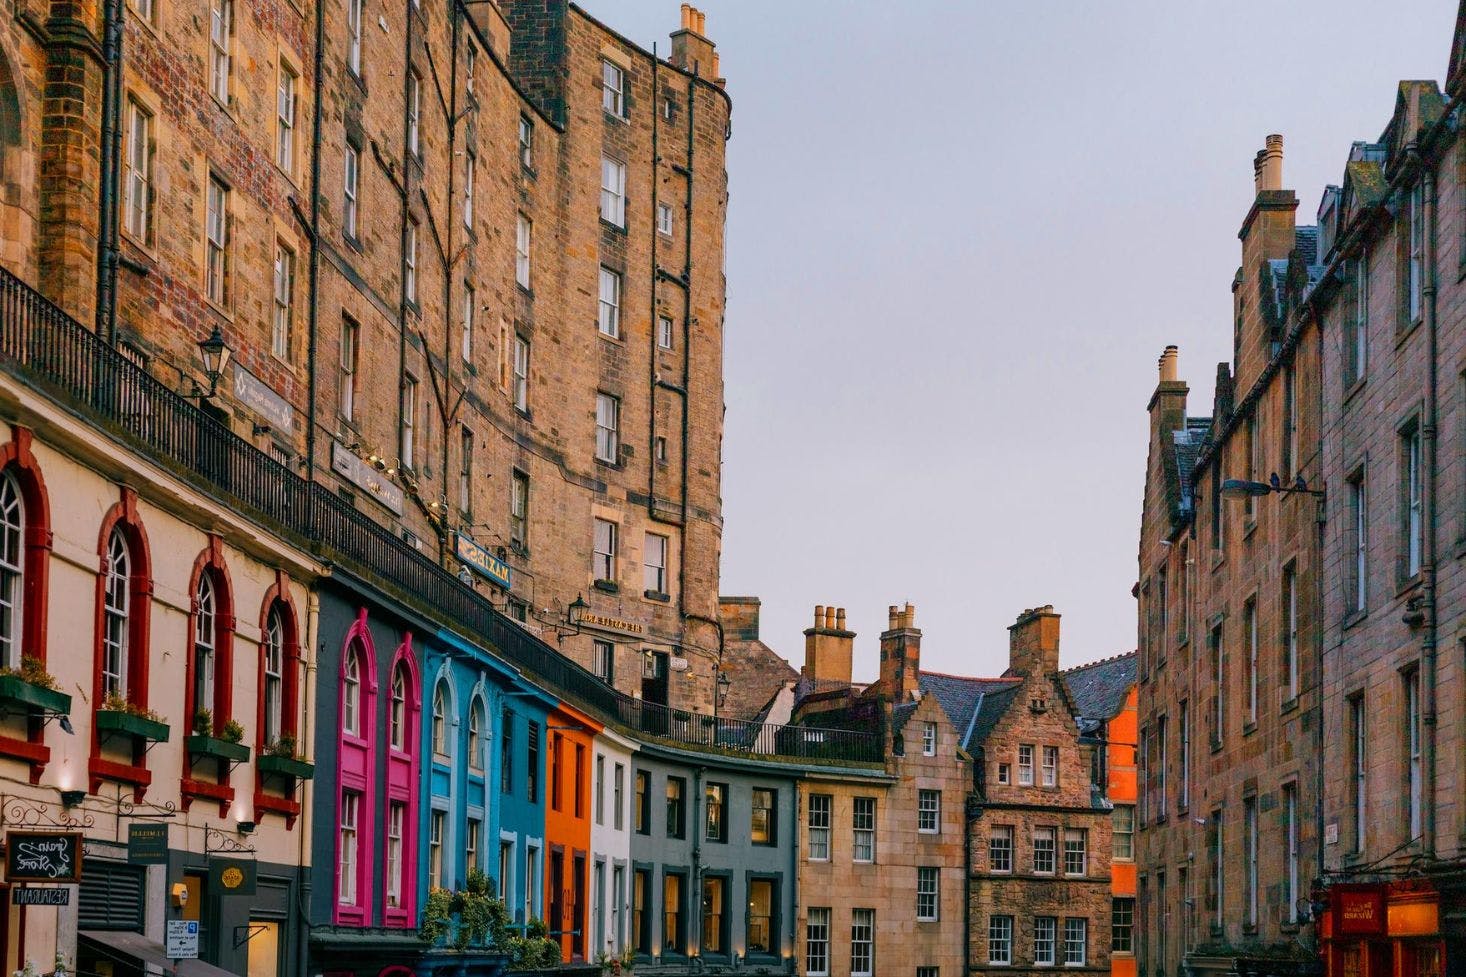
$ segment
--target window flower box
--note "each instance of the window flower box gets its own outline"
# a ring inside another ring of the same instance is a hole
[[[0,702],[18,704],[30,711],[64,715],[69,714],[72,698],[66,693],[27,682],[18,675],[2,675],[0,679]]]
[[[166,742],[170,735],[170,728],[166,723],[128,712],[104,709],[96,712],[96,726],[99,731],[106,734],[126,735],[152,742]]]
[[[205,735],[191,735],[186,738],[185,744],[191,758],[211,758],[231,763],[247,762],[250,754],[249,747],[241,743],[236,743]]]
[[[300,780],[310,780],[313,776],[313,764],[304,760],[266,753],[260,755],[256,761],[259,772],[263,775],[274,775],[294,778]]]

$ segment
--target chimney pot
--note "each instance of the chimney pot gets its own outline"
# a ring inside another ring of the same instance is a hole
[[[1174,345],[1168,345],[1159,360],[1159,378],[1161,382],[1175,382],[1178,378],[1178,347]]]
[[[836,614],[836,628],[842,631],[846,629],[846,612],[845,608],[838,608]]]
[[[1260,190],[1282,190],[1283,136],[1276,134],[1266,136],[1264,151],[1259,152],[1260,168]]]
[[[814,612],[814,626],[817,628],[821,627],[823,623],[824,611],[824,605],[816,605]]]
[[[691,6],[687,3],[681,3],[681,24],[682,28],[687,29],[691,27]]]

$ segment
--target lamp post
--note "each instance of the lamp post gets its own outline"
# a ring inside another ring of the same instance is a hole
[[[198,343],[208,387],[204,388],[195,379],[187,378],[191,388],[181,394],[187,397],[194,397],[204,400],[213,398],[217,393],[218,384],[232,356],[232,351],[216,324],[208,337]],[[174,365],[183,379],[183,369]]]
[[[1277,473],[1273,473],[1268,482],[1263,482],[1233,478],[1223,481],[1220,488],[1222,498],[1239,499],[1265,496],[1269,494],[1306,494],[1322,499],[1325,495],[1325,490],[1310,488],[1300,474],[1291,485],[1284,484]]]

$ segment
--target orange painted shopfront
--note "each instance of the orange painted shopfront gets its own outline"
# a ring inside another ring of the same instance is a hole
[[[1137,766],[1138,720],[1138,686],[1132,685],[1128,691],[1123,709],[1107,723],[1107,791],[1116,811],[1117,823],[1111,824],[1123,845],[1127,829],[1133,840],[1134,814],[1138,796]],[[1127,912],[1131,925],[1131,951],[1116,949],[1111,956],[1111,977],[1136,977],[1137,970],[1134,943],[1137,876],[1132,839],[1129,859],[1123,858],[1123,851],[1117,852],[1112,860],[1112,897],[1116,923],[1122,923]]]
[[[1339,884],[1328,888],[1328,908],[1323,912],[1320,929],[1324,967],[1328,977],[1440,977],[1461,972],[1466,961],[1447,961],[1440,925],[1441,895],[1428,881],[1410,879],[1378,884]]]
[[[586,961],[592,791],[591,774],[594,737],[604,726],[564,702],[549,712],[547,727],[544,911],[551,938],[560,941],[563,961]]]

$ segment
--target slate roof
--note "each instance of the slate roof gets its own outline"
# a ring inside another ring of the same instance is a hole
[[[1183,512],[1189,511],[1193,505],[1194,494],[1193,473],[1203,443],[1212,426],[1212,417],[1188,417],[1185,429],[1173,432],[1173,447],[1176,457],[1176,464],[1180,485],[1181,504]]]
[[[920,675],[920,686],[923,693],[935,696],[961,738],[961,744],[965,750],[983,739],[1013,699],[1013,694],[1021,680],[1016,678],[985,679],[922,671]]]
[[[756,638],[752,640],[730,640],[725,643],[722,670],[731,680],[721,714],[729,718],[753,719],[768,708],[773,698],[785,683],[799,679],[798,671],[766,644]]]
[[[1061,675],[1078,715],[1085,720],[1109,720],[1121,712],[1125,705],[1129,690],[1137,681],[1137,657],[1135,652],[1130,652],[1062,671]]]

